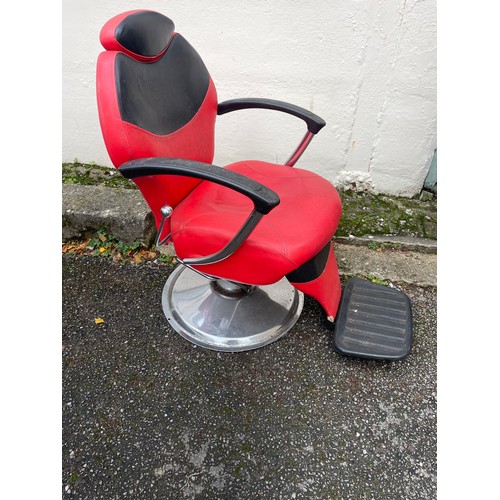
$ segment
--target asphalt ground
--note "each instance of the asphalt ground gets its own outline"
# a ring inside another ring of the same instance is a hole
[[[186,341],[170,328],[161,310],[161,292],[171,268],[153,263],[116,263],[107,258],[64,255],[62,270],[62,398],[62,488],[63,498],[100,499],[426,499],[436,498],[436,287],[396,283],[413,301],[414,339],[411,355],[399,362],[383,362],[349,359],[335,353],[331,344],[331,332],[324,328],[322,308],[307,296],[302,315],[292,330],[280,340],[259,350],[241,353],[220,353],[199,348]]]

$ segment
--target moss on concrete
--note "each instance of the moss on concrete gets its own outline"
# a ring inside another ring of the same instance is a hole
[[[340,191],[343,207],[343,213],[335,236],[389,235],[418,237],[432,239],[437,239],[437,199],[423,201],[417,198],[406,198],[347,191]]]
[[[85,164],[75,161],[74,163],[62,163],[62,183],[86,185],[99,185],[107,187],[115,187],[131,189],[137,189],[136,185],[131,181],[121,176],[115,168],[111,168],[94,164]]]

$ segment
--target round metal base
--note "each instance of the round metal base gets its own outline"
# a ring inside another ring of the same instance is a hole
[[[255,349],[266,345],[279,339],[290,330],[299,318],[303,305],[303,294],[292,286],[285,278],[274,284],[257,287],[242,286],[222,280],[212,281],[186,267],[181,265],[174,270],[164,286],[162,297],[162,304],[165,315],[172,328],[189,341],[202,347],[218,351],[237,352]]]

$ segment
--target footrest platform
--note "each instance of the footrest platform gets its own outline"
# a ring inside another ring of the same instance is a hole
[[[334,349],[339,353],[347,356],[381,360],[400,360],[407,356],[410,352],[412,344],[412,317],[411,304],[407,295],[401,291],[366,280],[358,278],[350,278],[344,288],[334,328],[333,341]]]

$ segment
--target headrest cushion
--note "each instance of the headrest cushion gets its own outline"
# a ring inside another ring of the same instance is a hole
[[[161,56],[167,47],[172,37],[175,27],[173,21],[161,14],[153,11],[145,10],[133,10],[118,15],[109,20],[103,27],[100,34],[100,39],[101,43],[106,50],[119,51],[123,52],[135,59],[141,61],[151,61],[156,59]]]

